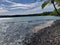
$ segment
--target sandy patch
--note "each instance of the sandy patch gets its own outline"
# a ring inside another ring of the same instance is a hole
[[[42,29],[52,25],[54,21],[47,21],[46,23],[42,24],[39,25],[34,27],[33,30],[33,32],[37,32]]]

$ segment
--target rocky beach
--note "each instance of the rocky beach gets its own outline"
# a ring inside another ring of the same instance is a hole
[[[60,20],[55,20],[57,21],[54,21],[52,25],[45,28],[41,29],[38,31],[36,31],[38,32],[33,34],[29,37],[26,37],[24,41],[24,45],[60,45]]]

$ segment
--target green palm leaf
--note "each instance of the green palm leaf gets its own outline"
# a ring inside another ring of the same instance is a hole
[[[41,7],[42,7],[42,9],[50,2],[44,2]]]
[[[59,7],[60,5],[60,0],[55,0],[56,3]]]

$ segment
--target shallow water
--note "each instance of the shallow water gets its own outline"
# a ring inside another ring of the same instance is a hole
[[[23,21],[21,22],[33,21],[37,21],[41,20],[39,21],[50,20],[56,20],[60,19],[60,17],[56,16],[33,16],[31,17],[21,17],[9,18],[0,18],[1,23],[2,22],[7,22],[5,21],[10,22],[20,22]]]
[[[33,17],[25,17],[11,18],[1,18],[0,21],[0,45],[23,45],[22,39],[23,41],[24,39],[24,38],[28,33],[28,36],[32,35],[33,33],[32,29],[33,30],[32,28],[41,24],[45,23],[49,21],[60,20],[60,17],[50,16],[35,16]],[[18,43],[19,42],[21,43]]]

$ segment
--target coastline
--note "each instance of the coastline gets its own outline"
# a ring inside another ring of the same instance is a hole
[[[60,20],[55,20],[57,21],[54,21],[52,25],[47,27],[40,30],[36,33],[35,33],[29,37],[27,38],[29,39],[25,40],[24,44],[27,45],[59,45],[60,43]],[[27,41],[29,42],[26,42]]]
[[[48,21],[42,24],[36,26],[32,29],[34,33],[35,32],[36,33],[40,30],[49,26],[49,27],[54,23],[53,19],[52,21]]]

